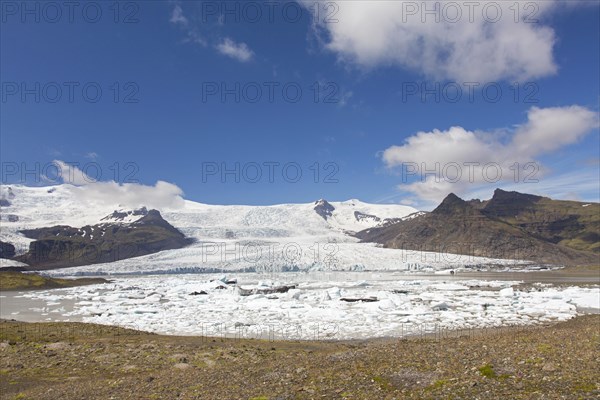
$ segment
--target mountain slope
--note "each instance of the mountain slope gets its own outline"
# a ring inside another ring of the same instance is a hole
[[[16,260],[27,264],[33,269],[51,269],[110,262],[154,253],[165,250],[182,248],[193,242],[163,219],[158,211],[150,210],[138,220],[128,224],[105,223],[77,228],[62,225],[46,228],[27,229],[20,232],[27,237],[34,240],[29,246],[28,252],[15,258]]]
[[[353,240],[344,232],[355,232],[374,226],[391,218],[400,219],[416,212],[414,208],[405,206],[370,204],[354,200],[328,203],[333,208],[331,218],[324,219],[315,211],[316,203],[300,204],[285,204],[269,206],[210,205],[185,200],[182,207],[159,209],[163,217],[187,236],[200,240],[281,238],[316,236],[334,237],[340,241]],[[116,198],[113,204],[100,204],[87,200],[81,193],[81,189],[70,185],[60,185],[48,187],[28,187],[19,185],[1,186],[0,198],[7,199],[7,206],[0,207],[1,240],[13,244],[20,255],[27,250],[31,240],[18,232],[23,230],[63,225],[79,227],[107,222],[116,223],[129,223],[138,219],[143,213],[143,208],[136,210],[124,209]],[[364,213],[374,218],[360,218]]]
[[[596,203],[591,204],[572,201],[560,201],[538,196],[528,195],[515,192],[507,192],[497,188],[493,197],[482,209],[483,213],[520,228],[532,235],[542,240],[579,250],[600,252],[600,204]]]
[[[597,219],[592,215],[599,212],[599,204],[586,205],[575,202],[563,202],[520,193],[497,190],[493,198],[487,202],[473,201],[465,201],[450,193],[436,209],[430,213],[385,227],[368,229],[356,234],[362,241],[380,243],[389,248],[398,248],[414,250],[444,252],[505,259],[523,259],[552,264],[597,263],[598,256],[590,252],[580,250],[597,248],[598,241],[594,239],[593,233],[597,226]],[[568,247],[569,241],[574,241],[579,247]]]
[[[417,212],[414,208],[400,205],[369,204],[354,200],[342,202],[327,202],[330,213],[326,218],[318,214],[319,202],[300,204],[283,204],[270,206],[212,205],[183,200],[181,207],[159,209],[164,220],[196,242],[187,247],[115,262],[111,262],[115,257],[105,257],[106,263],[94,269],[138,270],[143,269],[164,270],[178,268],[189,270],[210,269],[258,268],[276,266],[288,268],[311,268],[316,265],[335,264],[352,269],[373,264],[377,266],[401,267],[394,256],[371,245],[360,245],[353,234],[360,230],[409,217]],[[48,236],[61,232],[67,239],[72,229],[89,238],[94,234],[90,228],[109,223],[121,228],[138,220],[148,211],[143,208],[128,211],[115,199],[115,204],[96,204],[81,196],[82,189],[67,185],[44,187],[29,187],[15,185],[2,188],[1,196],[7,197],[10,189],[10,205],[1,209],[0,216],[2,224],[0,239],[15,245],[17,256],[30,252],[30,245],[36,238],[55,239]],[[52,228],[58,226],[77,227],[81,228]],[[30,230],[42,229],[36,234]],[[284,249],[293,249],[289,255]],[[48,228],[56,229],[52,233]]]

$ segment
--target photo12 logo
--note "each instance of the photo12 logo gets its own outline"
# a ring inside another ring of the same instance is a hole
[[[539,22],[536,17],[540,12],[539,3],[532,1],[462,1],[399,1],[402,13],[401,23],[444,23],[448,24],[467,23],[479,23],[484,22],[489,24],[498,23],[503,20],[519,23],[526,23],[530,24]]]
[[[321,82],[317,81],[306,87],[297,82],[291,81],[284,82],[272,81],[267,81],[259,82],[255,81],[247,82],[237,82],[212,81],[208,82],[203,82],[201,91],[202,97],[202,103],[216,102],[225,103],[272,103],[280,102],[293,104],[298,103],[304,99],[314,103],[337,104],[343,102],[343,94],[337,83],[333,82]]]
[[[431,163],[423,162],[419,163],[415,162],[403,162],[400,166],[402,184],[418,180],[425,183],[430,177],[437,183],[443,182],[452,183],[475,183],[479,182],[494,183],[502,181],[511,180],[515,183],[539,183],[538,174],[540,171],[540,165],[536,162],[514,162],[509,164],[496,162],[485,162],[471,161],[467,162],[449,162],[443,163],[439,162]]]
[[[216,23],[220,24],[243,23],[266,23],[273,24],[278,22],[293,23],[298,23],[306,16],[311,17],[313,21],[326,24],[337,23],[338,19],[339,5],[334,1],[316,1],[311,4],[303,3],[302,5],[295,1],[202,1],[200,9],[202,23]]]
[[[96,24],[105,19],[114,23],[131,24],[139,23],[140,7],[139,2],[127,1],[15,1],[1,1],[0,6],[1,19],[2,24],[10,23],[37,24],[44,23],[49,24],[66,23],[71,24],[82,23]]]
[[[117,161],[107,165],[103,165],[94,161],[82,163],[78,162],[21,162],[7,161],[1,163],[1,182],[4,183],[22,184],[41,183],[53,185],[57,184],[66,183],[88,184],[103,181],[113,181],[119,183],[140,183],[136,177],[139,171],[139,167],[137,163],[132,161],[120,162]]]
[[[98,103],[102,100],[128,104],[140,102],[139,95],[140,89],[138,84],[132,81],[122,82],[115,81],[107,84],[91,81],[86,82],[74,81],[68,81],[60,82],[54,81],[48,82],[2,81],[0,97],[2,103],[14,102],[27,103],[68,103],[72,104],[77,102],[90,103]]]
[[[334,162],[324,162],[326,163],[315,162],[309,165],[303,164],[296,162],[279,162],[275,161],[253,162],[212,162],[202,162],[201,167],[201,177],[202,183],[214,182],[227,183],[277,183],[281,182],[290,183],[299,183],[303,178],[311,179],[313,183],[340,183],[337,175],[340,169],[338,164]]]
[[[309,243],[287,242],[254,242],[223,241],[219,242],[205,242],[200,245],[202,263],[216,262],[221,263],[234,263],[243,264],[246,269],[251,268],[254,272],[267,273],[275,273],[284,271],[286,267],[297,265],[304,262],[311,265],[319,265],[324,267],[328,270],[336,270],[340,263],[338,258],[339,248],[338,244],[334,242],[319,242]],[[233,233],[229,240],[235,240]]]
[[[465,101],[471,104],[482,102],[489,103],[498,103],[504,99],[517,103],[532,104],[539,103],[538,95],[540,90],[538,84],[534,82],[527,82],[523,83],[515,82],[509,85],[503,85],[497,82],[461,82],[451,81],[442,83],[440,82],[411,81],[402,83],[401,94],[402,103],[407,103],[410,101],[419,101],[422,103],[456,103]]]
[[[227,338],[235,340],[255,339],[272,341],[281,340],[330,340],[335,338],[340,332],[340,327],[337,323],[324,321],[320,322],[306,323],[288,322],[280,320],[263,321],[253,320],[242,322],[205,322],[201,323],[199,329],[201,337],[206,338]]]
[[[524,265],[526,257],[527,249],[516,246],[508,250],[487,249],[482,246],[481,242],[457,241],[447,241],[435,244],[426,244],[419,242],[404,241],[398,244],[399,258],[402,262],[405,269],[411,271],[417,271],[422,270],[436,264],[450,265],[454,265],[462,267],[470,267],[489,264],[490,260],[485,259],[490,258],[501,264],[506,266],[513,265]],[[480,218],[476,216],[470,217],[466,216],[465,221],[470,218]]]

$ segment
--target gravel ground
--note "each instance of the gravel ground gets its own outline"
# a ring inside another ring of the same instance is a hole
[[[429,337],[425,338],[344,342],[291,342],[162,336],[109,327],[75,323],[28,324],[5,321],[0,322],[0,399],[321,399],[600,399],[600,315],[588,315],[555,325],[530,329],[511,328],[463,333],[450,338]]]

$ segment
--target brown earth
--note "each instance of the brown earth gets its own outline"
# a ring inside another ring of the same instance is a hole
[[[0,399],[330,399],[598,399],[600,394],[600,315],[587,315],[556,325],[534,328],[508,328],[457,333],[451,338],[430,337],[426,338],[343,342],[293,342],[162,336],[110,327],[76,323],[30,324],[0,321]]]

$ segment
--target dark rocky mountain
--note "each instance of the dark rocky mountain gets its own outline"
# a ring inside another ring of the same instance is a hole
[[[354,211],[354,216],[357,221],[368,220],[366,221],[376,222],[380,222],[381,220],[380,218],[374,215],[366,214],[359,211]]]
[[[10,259],[15,256],[15,247],[11,244],[6,242],[0,241],[0,258],[9,259]]]
[[[18,261],[28,264],[32,270],[39,270],[68,267],[109,262],[150,254],[165,250],[181,248],[190,244],[192,240],[184,236],[181,232],[165,221],[157,210],[149,210],[141,218],[134,222],[126,224],[120,223],[105,223],[77,228],[66,226],[58,226],[20,231],[27,237],[36,240],[30,244],[28,252],[14,258]]]
[[[448,195],[434,211],[386,226],[361,231],[356,235],[364,241],[381,243],[386,247],[422,251],[431,251],[497,258],[522,259],[551,264],[596,264],[600,262],[600,203],[587,204],[573,201],[558,201],[543,197],[497,189],[492,199],[485,201],[475,200],[465,201],[453,194]]]
[[[330,217],[331,217],[333,212],[336,209],[330,203],[323,199],[321,199],[317,201],[316,200],[314,209],[316,213],[326,220]]]

